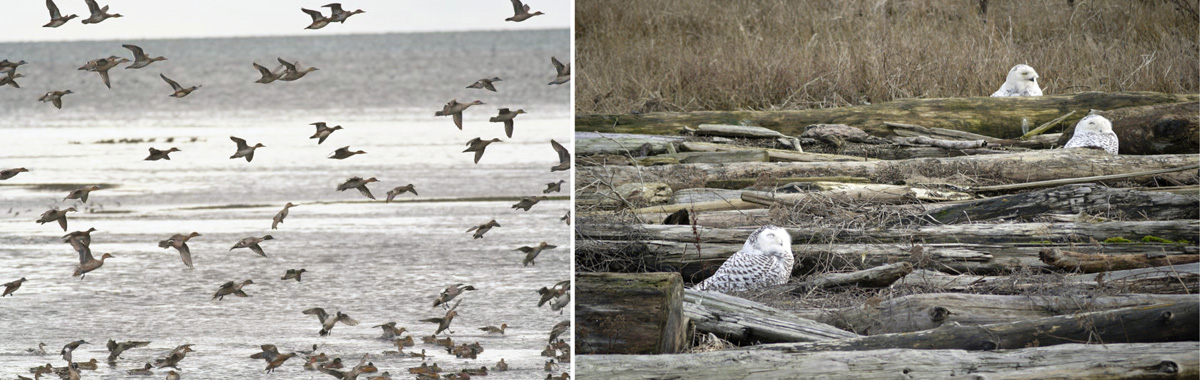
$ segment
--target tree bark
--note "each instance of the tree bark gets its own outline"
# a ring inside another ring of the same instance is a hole
[[[1168,193],[1159,193],[1107,187],[1094,184],[1078,184],[1057,187],[1018,194],[993,197],[935,209],[926,214],[924,219],[946,224],[998,220],[1027,222],[1038,216],[1051,213],[1101,215],[1118,218],[1125,217],[1156,220],[1200,219],[1200,199],[1194,196],[1185,196]]]
[[[1069,296],[1001,295],[950,293],[927,293],[894,298],[875,305],[870,304],[840,309],[806,309],[792,311],[799,316],[865,335],[911,332],[932,329],[945,324],[979,325],[1014,322],[1084,311],[1106,310],[1166,303],[1177,303],[1196,299],[1194,295],[1169,295],[1131,294],[1107,296]]]
[[[686,323],[683,319],[683,291],[681,278],[675,273],[653,273],[631,274],[605,273],[581,273],[576,276],[575,286],[576,318],[575,323],[578,352],[582,354],[597,353],[645,354],[650,353],[674,353],[683,350],[686,338]]]
[[[787,312],[734,296],[712,292],[703,292],[687,289],[684,293],[684,315],[693,322],[698,332],[712,333],[720,338],[743,344],[790,342],[803,342],[836,339],[856,338],[858,335],[825,324],[794,316]]]
[[[581,355],[575,360],[577,380],[630,380],[729,379],[827,379],[962,378],[970,380],[1079,379],[1107,380],[1112,379],[1183,379],[1200,377],[1200,342],[1171,342],[1097,345],[1071,344],[997,351],[929,350],[891,349],[849,352],[805,352],[753,351],[746,349],[728,350],[694,354],[666,355]]]
[[[1033,125],[1038,125],[1056,118],[1072,110],[1079,111],[1072,117],[1062,122],[1072,125],[1091,109],[1107,110],[1156,104],[1196,101],[1200,96],[1192,94],[1168,94],[1148,92],[1119,92],[1111,93],[1086,92],[1068,95],[996,98],[988,97],[919,99],[905,99],[871,105],[791,111],[706,111],[682,113],[655,113],[611,115],[596,114],[576,116],[575,123],[577,131],[610,132],[650,134],[677,134],[684,127],[693,127],[704,124],[752,124],[793,136],[799,136],[809,124],[844,124],[860,128],[874,135],[883,136],[889,134],[883,122],[898,122],[965,131],[1000,138],[1015,138],[1021,136],[1021,119],[1027,119]]]

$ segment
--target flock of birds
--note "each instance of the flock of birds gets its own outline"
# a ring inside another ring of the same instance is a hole
[[[342,380],[378,372],[367,354],[349,369],[341,360],[312,350],[281,353],[275,345],[265,344],[250,358],[265,360],[267,373],[273,372],[292,357],[304,356],[304,369],[320,371]],[[447,287],[436,297],[432,307],[442,306],[445,310],[443,316],[420,321],[438,325],[433,333],[422,338],[425,343],[443,345],[447,353],[460,358],[474,358],[485,349],[479,343],[455,345],[450,337],[438,338],[453,332],[450,328],[462,299],[450,306],[449,301],[477,288],[470,285],[454,284]],[[489,368],[468,368],[441,376],[442,368],[424,362],[432,354],[403,351],[415,343],[412,335],[402,335],[409,330],[392,321],[374,326],[383,330],[381,338],[393,342],[397,349],[382,354],[422,358],[421,366],[408,369],[419,379],[464,379],[487,374]],[[72,274],[81,280],[104,265],[105,260],[115,257],[108,252],[95,259],[90,248],[92,228],[68,233],[61,238],[78,253],[79,263]],[[139,46],[125,44],[133,54],[133,60],[115,56],[91,60],[78,69],[98,73],[105,85],[111,88],[108,71],[128,62],[134,62],[125,69],[139,69],[168,58],[148,56]],[[67,364],[61,368],[48,364],[30,369],[36,378],[46,374],[56,374],[65,379],[80,379],[80,370],[96,370],[97,359],[84,362],[73,361],[72,352],[89,341],[79,340],[65,344],[59,352]],[[551,329],[543,355],[551,357],[544,367],[549,372],[560,370],[558,363],[570,362],[571,348],[560,336],[569,330],[571,322],[564,320]],[[179,379],[182,372],[177,365],[192,351],[193,344],[182,344],[154,363],[126,371],[131,375],[153,375],[156,368],[174,368],[167,373],[167,379]],[[272,70],[253,62],[262,77],[256,83],[298,80],[317,68],[304,68],[279,58],[280,66]],[[538,290],[538,307],[548,304],[561,315],[570,302],[570,281],[561,281]],[[359,322],[341,311],[328,312],[321,307],[305,309],[302,314],[315,316],[321,325],[318,335],[327,336],[338,323],[355,327]],[[338,2],[323,6],[333,12],[327,17],[318,11],[302,8],[314,21],[305,29],[320,29],[332,23],[343,23],[351,16],[365,12],[361,10],[345,11]],[[192,254],[187,242],[202,235],[196,231],[186,234],[176,234],[158,243],[159,248],[176,249],[185,266],[193,268]],[[219,302],[227,296],[248,297],[244,287],[255,283],[250,279],[226,282],[218,287],[212,299]],[[41,214],[36,223],[57,223],[65,233],[68,229],[68,214],[76,211],[75,206],[60,210],[56,207]],[[145,341],[117,342],[111,339],[107,343],[109,364],[115,366],[122,352],[150,344]],[[451,100],[435,116],[452,116],[456,126],[462,130],[462,112],[470,106],[484,104],[477,100],[466,104]],[[368,199],[376,199],[367,186],[379,180],[373,178],[351,177],[337,187],[337,191],[355,189]],[[25,61],[12,62],[5,59],[0,64],[0,84],[19,88],[17,70]],[[243,158],[252,163],[256,149],[266,147],[261,142],[251,145],[241,138],[230,136],[237,148],[230,159]],[[245,237],[229,249],[248,249],[261,256],[266,256],[261,243],[275,238],[270,235]],[[515,117],[526,111],[501,108],[491,122],[504,124],[506,136],[512,138]],[[83,24],[91,24],[122,16],[108,13],[108,6],[99,7],[95,0],[85,0],[92,14]],[[549,172],[570,171],[570,152],[562,145],[551,139],[550,144],[559,157],[559,162]],[[472,152],[477,165],[487,146],[502,140],[476,138],[468,142],[464,153]],[[530,266],[542,251],[557,248],[544,242],[515,249],[526,254],[523,265]],[[520,22],[544,13],[532,11],[519,0],[511,0],[515,14],[506,21]],[[62,14],[52,0],[46,1],[52,19],[45,27],[58,27],[79,16]],[[570,66],[550,57],[557,74],[549,85],[563,84],[570,80]],[[172,97],[182,98],[199,89],[200,85],[186,87],[160,73],[173,90]],[[323,122],[315,122],[316,132],[311,136],[319,145],[342,126],[329,127]],[[100,186],[86,186],[71,192],[63,199],[87,202],[91,192],[99,190]],[[146,161],[171,160],[169,153],[181,151],[172,146],[167,149],[150,148]],[[49,91],[39,99],[61,109],[63,96],[73,91]],[[497,91],[494,83],[503,79],[491,77],[478,80],[465,88]],[[271,229],[276,230],[296,204],[289,202],[273,217]],[[468,230],[476,240],[500,223],[492,220]],[[412,183],[387,191],[387,202],[404,193],[418,194]],[[27,280],[23,277],[5,284],[1,297],[13,295]],[[523,199],[511,208],[527,211],[545,197],[531,196]],[[329,159],[345,159],[366,152],[350,150],[348,146],[336,150]],[[287,269],[281,279],[300,282],[306,269]],[[0,169],[0,181],[30,171],[25,168]],[[503,335],[508,325],[480,327],[485,333]],[[548,183],[544,194],[560,191],[565,180]],[[508,365],[502,359],[493,366],[492,371],[508,371]],[[30,352],[47,354],[44,342]],[[392,374],[385,372],[369,379],[390,379]],[[564,371],[560,376],[547,375],[547,379],[564,379],[569,376]],[[561,219],[569,225],[570,212]]]

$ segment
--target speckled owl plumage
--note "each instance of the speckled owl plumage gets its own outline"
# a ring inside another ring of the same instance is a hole
[[[1118,155],[1119,141],[1117,135],[1113,132],[1111,122],[1102,116],[1098,115],[1088,115],[1080,120],[1075,127],[1074,133],[1072,137],[1064,146],[1064,148],[1095,148],[1102,149],[1111,154]]]
[[[759,289],[784,284],[789,280],[794,263],[794,258],[791,248],[791,237],[785,230],[779,227],[768,225],[760,228],[750,235],[741,250],[730,257],[712,276],[697,284],[693,289],[703,291],[712,291],[724,293]]]

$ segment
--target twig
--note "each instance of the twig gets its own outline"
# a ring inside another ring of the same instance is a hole
[[[1048,130],[1051,126],[1055,125],[1073,114],[1077,111],[1072,111],[1055,119],[1049,122],[1043,124],[1031,131],[1021,136],[1020,139],[1024,140],[1040,134]]]

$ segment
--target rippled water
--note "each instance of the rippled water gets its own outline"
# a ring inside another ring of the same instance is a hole
[[[502,357],[513,370],[487,376],[492,379],[545,378],[541,353],[553,325],[568,317],[537,306],[537,288],[570,278],[568,226],[558,219],[571,208],[567,200],[544,200],[527,212],[510,208],[520,197],[540,194],[546,183],[568,178],[568,173],[548,171],[558,160],[548,141],[570,142],[569,87],[544,85],[552,75],[548,55],[567,56],[569,31],[151,41],[140,43],[151,54],[170,57],[143,70],[114,71],[111,92],[93,74],[73,70],[85,60],[111,54],[126,55],[117,42],[0,44],[0,58],[26,59],[24,89],[0,88],[0,165],[32,170],[0,183],[0,284],[25,276],[28,280],[14,296],[0,299],[0,377],[11,378],[37,365],[66,363],[57,355],[38,356],[23,352],[43,341],[53,353],[71,340],[88,340],[74,355],[76,361],[101,360],[100,371],[84,371],[83,378],[118,378],[186,342],[196,345],[180,365],[184,379],[332,378],[302,369],[296,357],[271,375],[262,374],[265,362],[247,358],[266,342],[288,351],[312,348],[354,363],[366,352],[381,371],[404,379],[420,359],[381,355],[394,347],[371,326],[394,320],[418,337],[430,335],[437,327],[417,320],[443,316],[443,309],[430,307],[439,290],[452,283],[467,283],[481,289],[464,295],[450,334],[459,343],[479,342],[486,350],[475,360],[454,358],[441,348],[419,342],[411,350],[427,350],[430,362],[448,369],[490,367]],[[78,259],[57,225],[33,223],[42,211],[55,206],[81,209],[69,216],[71,232],[94,227],[92,251],[116,256],[81,281],[70,276]],[[265,63],[276,54],[322,68],[297,82],[257,85],[250,60]],[[421,196],[402,195],[403,202],[370,202],[355,191],[337,192],[334,188],[349,176],[378,177],[371,191],[382,200],[390,188],[413,182]],[[317,319],[300,311],[313,307],[344,311],[361,322],[360,326],[337,326],[329,337],[319,337]],[[454,97],[488,102],[467,111],[464,132],[431,113]],[[157,248],[157,241],[192,230],[203,234],[189,241],[196,269],[186,269],[175,250]],[[485,122],[499,105],[525,108],[512,139],[504,137],[502,125]],[[150,347],[128,350],[115,368],[103,364],[108,340],[150,340]],[[204,83],[205,87],[185,99],[167,98],[168,87],[156,77],[160,68],[182,82]],[[227,159],[234,149],[230,134],[264,144],[251,163]],[[61,111],[33,101],[45,88],[76,87]],[[472,137],[500,137],[477,166],[462,149]],[[209,299],[222,282],[254,279],[245,289],[251,298]],[[544,241],[560,248],[543,252],[534,266],[521,267],[523,254],[512,249]],[[242,237],[274,235],[262,245],[268,257],[229,248]],[[308,123],[321,120],[346,127],[318,146]],[[99,183],[87,205],[61,200],[71,188]],[[498,93],[463,89],[477,78],[503,76]],[[142,161],[150,147],[180,147],[170,161]],[[298,203],[279,230],[270,230],[271,217],[287,202]],[[369,153],[344,160],[325,159],[335,148],[348,145]],[[502,224],[477,241],[464,231],[492,219]],[[290,268],[307,268],[303,282],[278,280]],[[488,336],[477,328],[508,323],[506,336]],[[109,140],[143,139],[133,143],[96,143]]]

